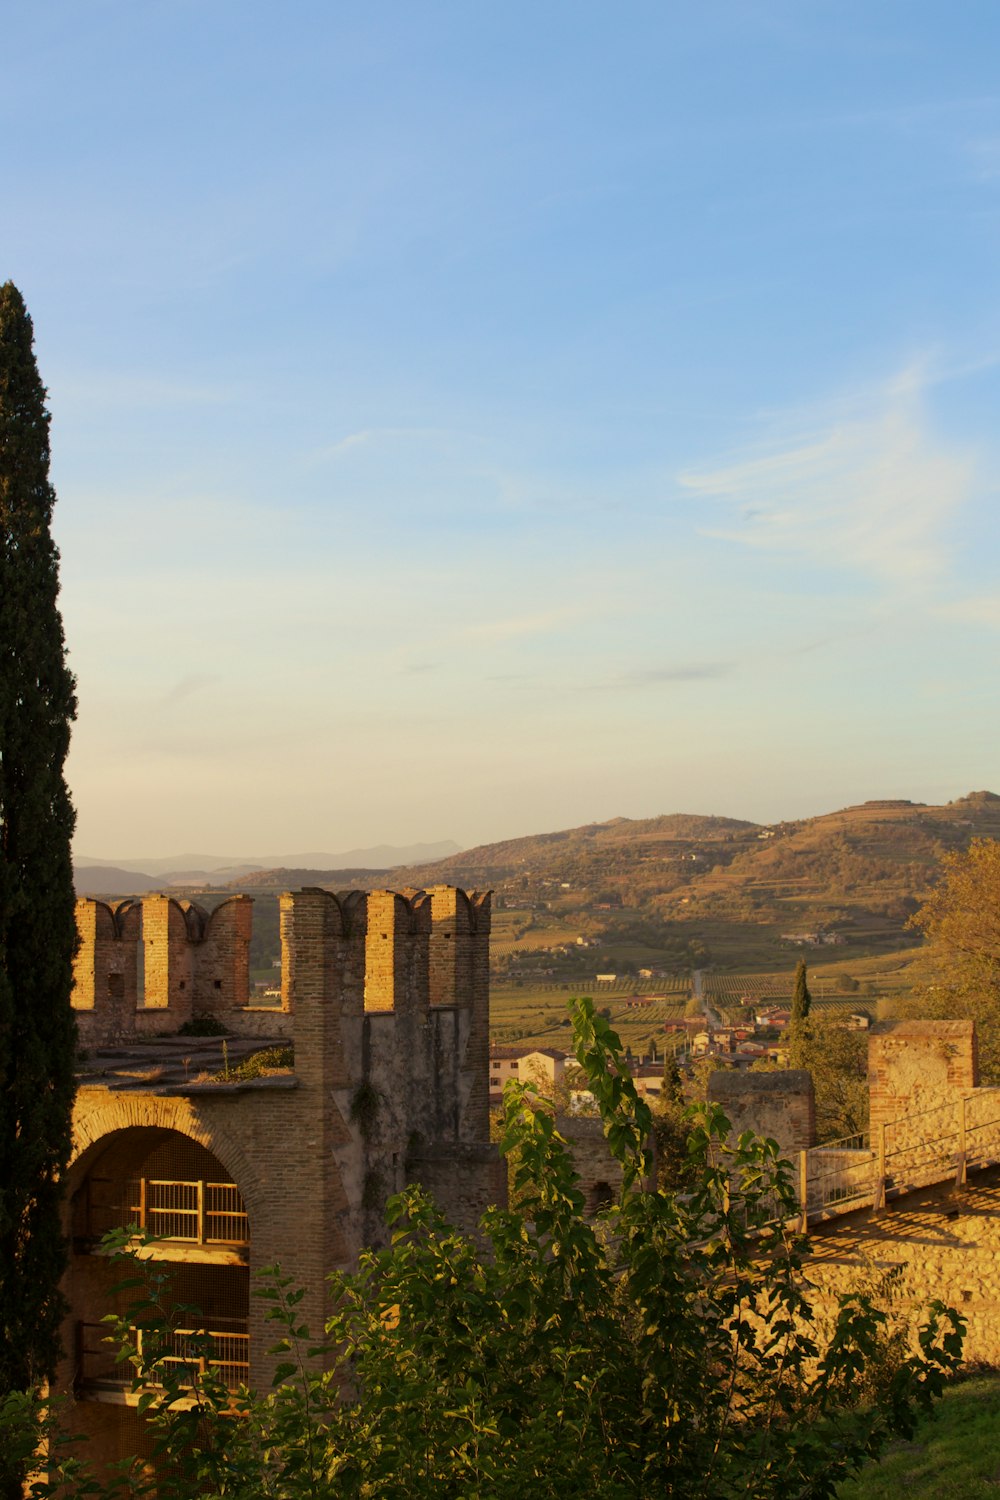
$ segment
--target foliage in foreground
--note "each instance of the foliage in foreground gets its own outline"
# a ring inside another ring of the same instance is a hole
[[[955,1313],[936,1305],[919,1331],[917,1351],[882,1361],[885,1315],[863,1294],[843,1299],[834,1327],[821,1336],[801,1284],[799,1246],[784,1224],[796,1210],[788,1173],[774,1142],[747,1135],[730,1144],[721,1112],[700,1106],[691,1118],[689,1190],[680,1195],[650,1187],[649,1112],[625,1071],[619,1043],[589,1001],[573,1002],[577,1049],[624,1177],[620,1199],[592,1225],[583,1218],[583,1195],[551,1114],[527,1085],[511,1085],[506,1094],[502,1150],[517,1154],[518,1211],[493,1208],[483,1220],[481,1246],[451,1228],[422,1190],[411,1188],[391,1201],[392,1246],[364,1256],[358,1273],[333,1276],[326,1373],[315,1373],[308,1331],[297,1322],[299,1295],[275,1267],[258,1290],[275,1324],[281,1365],[271,1394],[232,1398],[217,1384],[156,1360],[152,1328],[164,1326],[164,1294],[155,1265],[141,1263],[136,1274],[155,1278],[145,1305],[113,1327],[157,1436],[156,1478],[133,1466],[131,1492],[180,1500],[203,1494],[257,1500],[261,1497],[563,1496],[570,1489],[596,1497],[823,1497],[894,1433],[909,1434],[960,1357],[962,1327]],[[123,1475],[102,1489],[71,1467],[34,1484],[35,1497],[122,1494]],[[24,1409],[8,1409],[6,1441],[25,1440]],[[128,1324],[138,1316],[145,1326],[146,1364],[131,1347]],[[862,1374],[874,1399],[862,1408],[855,1397]]]
[[[61,1225],[61,1177],[70,1155],[76,1033],[70,997],[77,939],[70,846],[74,816],[63,772],[75,710],[74,683],[67,666],[58,600],[58,555],[50,530],[55,494],[49,479],[49,414],[33,348],[32,323],[18,289],[10,281],[0,286],[0,1396],[43,1380],[56,1366],[63,1304],[57,1287],[66,1262]],[[20,1497],[21,1477],[0,1447],[0,1495]]]

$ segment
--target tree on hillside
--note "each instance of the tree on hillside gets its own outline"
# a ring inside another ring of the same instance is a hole
[[[817,1142],[821,1144],[861,1133],[867,1128],[869,1105],[867,1070],[868,1041],[866,1032],[847,1029],[835,1019],[822,1019],[814,1015],[788,1030],[788,1067],[808,1069],[812,1077],[815,1093]]]
[[[946,854],[942,860],[943,877],[909,924],[925,933],[928,943],[925,966],[926,981],[915,989],[910,1002],[896,1006],[897,1015],[910,1013],[939,1018],[971,1018],[976,1022],[980,1066],[983,1083],[1000,1084],[1000,841],[980,837],[972,840],[967,850]]]
[[[34,1386],[52,1371],[58,1352],[58,1327],[63,1307],[56,1287],[64,1265],[59,1180],[70,1152],[70,1118],[74,1092],[75,1024],[70,1002],[76,936],[70,843],[75,819],[63,774],[75,706],[74,681],[67,667],[58,597],[58,555],[49,530],[55,495],[49,480],[49,416],[33,350],[32,324],[18,289],[9,282],[0,287],[0,1393]],[[17,1477],[6,1474],[6,1494],[20,1494]]]
[[[661,1097],[663,1101],[678,1105],[683,1104],[683,1084],[675,1050],[666,1050],[664,1054],[662,1072],[663,1087]]]
[[[804,1021],[808,1015],[811,1007],[811,997],[807,982],[807,970],[805,960],[800,958],[796,967],[790,1018],[791,1024]]]
[[[973,962],[992,983],[1000,982],[1000,841],[984,838],[972,839],[967,851],[947,853],[942,860],[942,879],[912,919],[912,924],[955,956]]]

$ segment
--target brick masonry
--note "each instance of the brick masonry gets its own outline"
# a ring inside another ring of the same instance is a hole
[[[302,1318],[318,1333],[327,1314],[325,1278],[332,1270],[354,1266],[363,1247],[381,1243],[386,1198],[409,1182],[424,1183],[456,1226],[471,1231],[488,1204],[505,1201],[506,1172],[488,1135],[488,1061],[490,896],[441,887],[421,893],[294,891],[281,897],[282,995],[280,1009],[250,1006],[248,959],[253,903],[245,896],[226,901],[211,915],[168,896],[154,896],[112,907],[92,900],[77,903],[81,940],[73,999],[83,1044],[92,1053],[75,1108],[73,1160],[66,1178],[71,1218],[94,1177],[142,1175],[142,1162],[167,1139],[200,1143],[243,1193],[249,1218],[249,1274],[277,1261],[306,1291]],[[155,1079],[155,1069],[129,1078],[128,1052],[174,1036],[185,1020],[207,1014],[219,1020],[233,1039],[287,1040],[295,1049],[292,1075],[239,1084]],[[66,1287],[72,1311],[66,1331],[95,1314],[93,1255],[74,1254]],[[250,1377],[262,1388],[269,1383],[271,1332],[258,1299],[250,1299]],[[94,1076],[107,1057],[107,1083]]]

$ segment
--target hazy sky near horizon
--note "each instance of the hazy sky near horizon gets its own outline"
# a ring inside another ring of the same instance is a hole
[[[0,65],[0,271],[25,293],[51,403],[65,625],[81,703],[68,772],[78,811],[77,850],[90,856],[314,849],[453,838],[464,845],[612,817],[698,810],[775,821],[882,795],[939,801],[1000,783],[1000,527],[1000,9],[990,0],[944,6],[919,0],[738,0],[697,5],[290,0],[281,7],[228,0],[52,0],[7,11]]]

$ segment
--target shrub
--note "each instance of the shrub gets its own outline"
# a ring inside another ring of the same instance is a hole
[[[499,1500],[560,1500],[571,1491],[605,1500],[668,1494],[676,1500],[830,1499],[841,1479],[883,1448],[892,1433],[909,1434],[960,1358],[962,1325],[955,1312],[933,1304],[914,1353],[885,1340],[886,1318],[868,1291],[845,1297],[828,1335],[818,1325],[800,1278],[803,1248],[791,1229],[797,1209],[789,1168],[774,1142],[745,1134],[733,1142],[720,1110],[700,1105],[689,1114],[690,1175],[681,1194],[649,1186],[651,1112],[633,1089],[617,1038],[588,1001],[573,1001],[577,1057],[601,1110],[608,1146],[621,1168],[622,1190],[592,1223],[584,1215],[584,1195],[553,1114],[528,1084],[507,1086],[500,1149],[514,1158],[518,1208],[488,1210],[476,1240],[453,1229],[423,1190],[411,1186],[388,1203],[393,1243],[362,1255],[358,1271],[332,1275],[333,1308],[324,1349],[313,1346],[297,1312],[302,1294],[273,1266],[258,1289],[278,1336],[272,1352],[281,1358],[270,1394],[232,1396],[209,1374],[158,1359],[154,1327],[165,1302],[161,1290],[143,1297],[143,1353],[131,1347],[132,1312],[110,1320],[122,1357],[136,1365],[135,1392],[156,1430],[160,1500],[211,1494],[234,1500],[303,1500],[307,1497],[495,1497]],[[55,1458],[51,1477],[35,1484],[33,1494],[110,1500],[110,1491],[60,1469]],[[857,1404],[858,1383],[874,1362],[870,1404]],[[0,1415],[18,1441],[24,1411]]]

